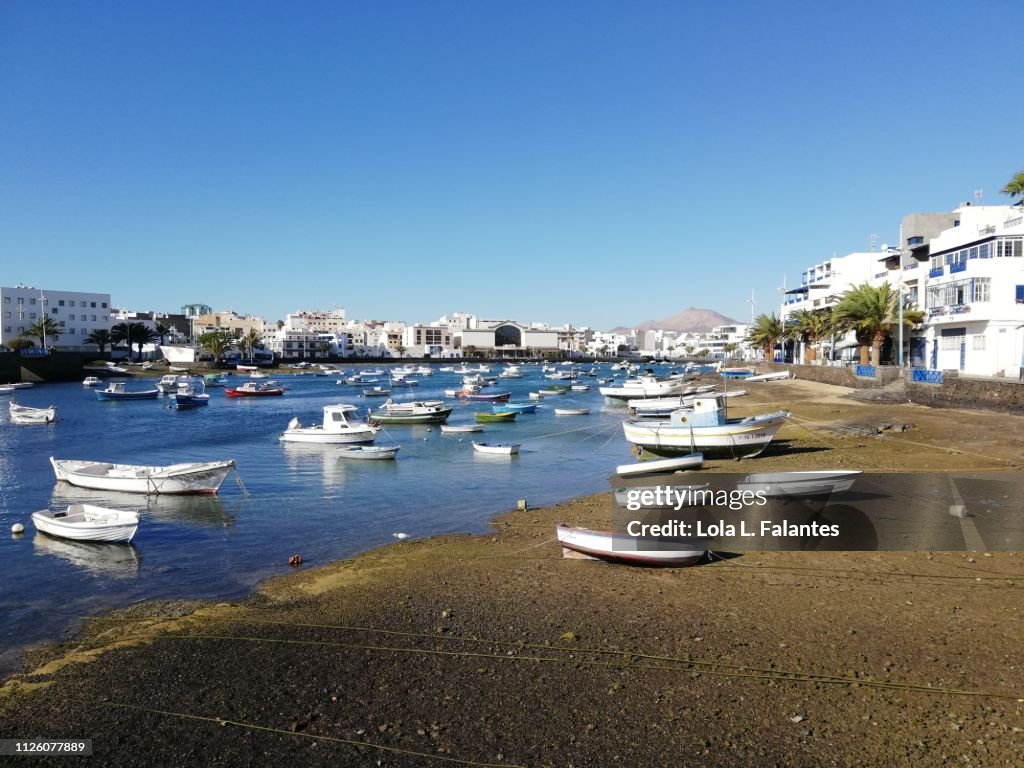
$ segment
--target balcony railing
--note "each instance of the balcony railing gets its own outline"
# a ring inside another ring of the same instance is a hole
[[[917,269],[919,265],[918,264],[917,262],[912,262],[914,263],[910,263],[903,266],[903,270],[906,271]]]
[[[857,365],[855,368],[855,374],[857,377],[870,378],[876,378],[877,374],[877,369],[875,366],[867,365]]]
[[[967,265],[966,261],[953,262],[950,266],[950,274],[952,274],[966,271]]]
[[[930,269],[928,274],[929,278],[939,277],[944,275],[944,266],[938,266]]]

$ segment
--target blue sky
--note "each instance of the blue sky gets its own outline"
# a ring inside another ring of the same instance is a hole
[[[666,316],[694,304],[746,319],[753,288],[761,311],[777,306],[781,279],[832,255],[897,241],[900,216],[914,211],[949,210],[983,188],[985,203],[1008,202],[997,191],[1024,163],[1019,140],[1024,107],[1020,94],[1021,3],[889,2],[885,3],[483,2],[39,2],[0,4],[0,283],[110,292],[116,305],[169,311],[195,301],[276,319],[297,308],[346,306],[350,317],[426,321],[454,311],[603,328]]]

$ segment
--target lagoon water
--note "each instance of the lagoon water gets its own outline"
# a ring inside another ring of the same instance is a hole
[[[309,568],[395,541],[395,531],[418,537],[451,532],[481,532],[490,518],[524,498],[534,507],[605,489],[616,465],[631,460],[620,426],[625,409],[605,403],[593,378],[584,379],[592,391],[545,398],[536,414],[520,414],[514,424],[487,424],[484,434],[442,435],[438,426],[389,426],[378,436],[376,445],[401,444],[397,461],[351,461],[338,458],[336,447],[280,443],[278,437],[293,416],[307,425],[321,422],[323,405],[342,402],[378,408],[382,398],[363,398],[360,387],[339,386],[333,377],[290,375],[274,377],[289,389],[283,397],[230,399],[213,387],[208,407],[181,411],[169,408],[167,399],[120,402],[100,401],[82,384],[44,384],[16,392],[17,402],[32,406],[57,405],[59,417],[54,426],[11,425],[4,396],[0,408],[0,677],[16,670],[20,653],[33,642],[62,639],[82,619],[111,608],[151,599],[237,598],[253,590],[263,578],[288,572],[288,557],[299,552]],[[55,482],[48,457],[145,464],[234,459],[248,496],[230,475],[217,497],[172,497],[90,491]],[[133,545],[92,545],[53,538],[36,532],[30,518],[32,511],[79,501],[142,511],[142,521]],[[394,389],[394,400],[441,398],[462,379],[453,373],[436,373],[413,388]],[[490,391],[512,391],[512,401],[523,401],[545,381],[538,366],[528,366],[522,379],[502,379]],[[472,451],[471,439],[523,443],[519,457],[485,456]],[[470,423],[474,411],[491,410],[491,403],[458,403],[449,423]],[[556,406],[592,408],[590,416],[555,416]],[[128,389],[150,388],[152,380],[128,382]],[[11,525],[21,522],[25,534],[12,536]]]

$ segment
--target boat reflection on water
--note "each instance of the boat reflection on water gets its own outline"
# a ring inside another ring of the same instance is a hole
[[[34,553],[41,556],[50,556],[62,559],[95,576],[118,578],[132,578],[136,576],[141,564],[141,555],[134,545],[130,544],[81,542],[53,537],[38,531],[33,539]]]
[[[82,503],[129,510],[134,509],[140,512],[139,544],[145,542],[148,524],[155,522],[162,524],[225,527],[232,527],[245,502],[245,499],[231,499],[227,504],[217,495],[150,495],[91,490],[58,485],[51,496],[51,508],[62,508],[74,503]]]
[[[344,460],[340,455],[340,449],[345,446],[326,444],[298,443],[282,442],[281,447],[286,465],[295,480],[311,479],[312,474],[319,470],[325,488],[341,485],[354,472],[379,471],[395,471],[398,461],[377,461],[355,462]],[[370,469],[372,465],[376,470]]]

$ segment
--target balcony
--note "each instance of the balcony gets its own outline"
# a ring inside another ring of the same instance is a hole
[[[918,264],[917,262],[912,262],[914,263],[910,263],[903,266],[903,270],[906,271],[917,269],[919,265]]]
[[[950,266],[950,274],[953,274],[966,271],[967,263],[966,261],[953,262]]]
[[[928,278],[932,278],[940,277],[945,274],[944,266],[937,266],[939,267],[934,267],[929,270]]]

